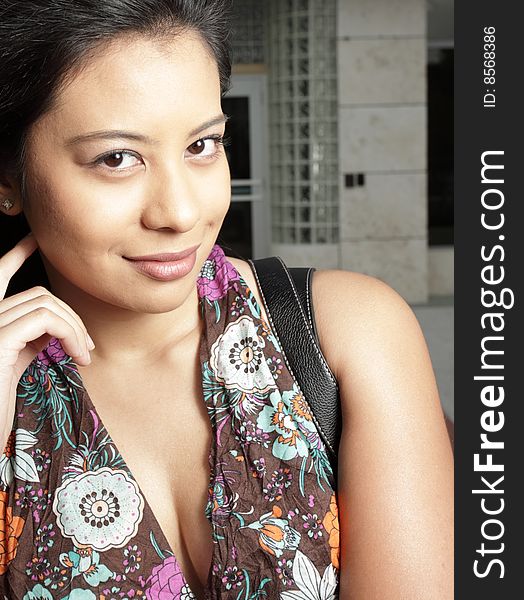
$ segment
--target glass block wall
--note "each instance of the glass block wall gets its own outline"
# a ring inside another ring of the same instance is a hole
[[[232,36],[231,40],[232,44],[232,55],[233,63],[238,64],[260,64],[265,63],[265,34],[267,3],[263,0],[234,0],[233,5]]]
[[[269,78],[270,160],[272,231],[272,241],[276,243],[303,244],[337,244],[339,237],[337,117],[336,41],[336,0],[269,0],[267,17]]]

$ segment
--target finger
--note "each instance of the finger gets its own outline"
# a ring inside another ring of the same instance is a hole
[[[8,325],[26,314],[34,312],[41,308],[49,311],[66,321],[75,331],[78,343],[84,350],[86,354],[89,351],[87,338],[85,330],[71,314],[68,310],[64,309],[62,305],[58,304],[53,296],[47,295],[44,295],[31,299],[25,302],[19,303],[7,310],[0,313],[0,329]]]
[[[23,315],[0,329],[0,345],[8,354],[10,349],[18,356],[23,349],[46,334],[58,339],[67,354],[80,360],[85,364],[89,364],[90,360],[89,355],[85,353],[83,345],[79,344],[74,328],[62,318],[46,308],[41,307],[33,311]]]
[[[67,304],[57,297],[53,295],[50,291],[45,288],[40,286],[37,286],[6,298],[0,302],[0,317],[4,313],[17,305],[24,303],[37,298],[42,298],[42,305],[48,306],[49,299],[61,307],[70,314],[72,318],[83,331],[89,345],[91,346],[90,349],[94,348],[89,344],[90,338],[83,322],[79,315]]]
[[[13,276],[20,268],[30,255],[35,251],[38,246],[33,234],[30,234],[23,238],[15,247],[0,258],[0,299],[3,299],[10,281]]]

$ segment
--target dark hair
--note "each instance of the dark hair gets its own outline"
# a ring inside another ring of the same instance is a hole
[[[77,72],[101,46],[120,36],[137,33],[153,39],[167,39],[183,31],[192,30],[200,34],[217,63],[222,95],[228,90],[231,69],[228,22],[231,0],[3,0],[0,9],[0,172],[16,177],[25,193],[25,144],[28,130],[50,107],[69,77]]]
[[[185,31],[198,32],[217,63],[222,95],[229,89],[231,68],[229,36],[229,19],[232,0],[0,0],[0,174],[9,175],[19,182],[22,199],[26,197],[26,177],[25,150],[28,131],[33,124],[50,109],[64,85],[85,66],[101,47],[119,37],[138,34],[164,42]],[[34,253],[12,279],[6,295],[11,295],[34,285],[49,285],[39,254]],[[0,257],[30,230],[22,213],[16,218],[6,216],[0,212]]]

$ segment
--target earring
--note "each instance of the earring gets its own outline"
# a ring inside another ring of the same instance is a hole
[[[12,207],[13,209],[14,203],[11,199],[7,198],[6,198],[1,202],[1,206],[7,211],[11,210]]]

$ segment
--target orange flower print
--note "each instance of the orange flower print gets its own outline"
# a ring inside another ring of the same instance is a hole
[[[307,426],[308,421],[300,417],[295,417],[291,405],[289,397],[295,396],[297,391],[286,392],[282,395],[277,391],[270,395],[271,405],[266,405],[261,411],[257,419],[257,428],[267,433],[275,431],[279,434],[274,440],[273,445],[272,452],[274,456],[283,460],[289,460],[294,458],[298,455],[304,457],[308,456],[308,444],[305,431],[310,431],[310,427],[314,427],[313,425]]]
[[[260,335],[263,337],[269,337],[273,334],[269,325],[265,320],[265,319],[261,318],[260,323],[261,326],[260,331]]]
[[[18,516],[13,516],[11,507],[7,506],[7,500],[8,496],[6,492],[0,490],[0,575],[4,574],[7,570],[9,563],[15,558],[18,548],[19,538],[22,532],[24,526],[25,520]]]
[[[14,456],[15,448],[16,433],[15,430],[12,430],[7,440],[5,449],[4,450],[4,454],[5,454],[7,458],[11,458]]]
[[[271,419],[271,424],[278,430],[283,430],[278,439],[279,442],[285,444],[295,447],[297,443],[297,438],[300,439],[297,429],[297,426],[291,415],[287,414],[285,404],[281,401],[277,403],[277,407]]]
[[[269,513],[262,515],[258,521],[257,521],[246,526],[259,532],[259,546],[266,552],[279,558],[285,550],[297,550],[301,537],[300,533],[291,527],[288,520],[282,517],[282,510],[276,504]]]
[[[303,418],[307,420],[307,421],[311,421],[312,419],[311,413],[309,408],[302,393],[300,392],[292,396],[291,403],[293,412],[298,416]]]
[[[295,447],[297,444],[297,438],[300,440],[299,432],[297,430],[297,425],[292,416],[287,413],[284,403],[280,401],[277,406],[277,408],[272,417],[271,424],[283,431],[277,440],[284,444],[288,444]]]
[[[328,542],[331,549],[331,562],[336,569],[339,569],[339,558],[340,536],[340,531],[338,515],[338,507],[334,493],[331,497],[329,509],[324,518],[322,523],[329,536]]]

